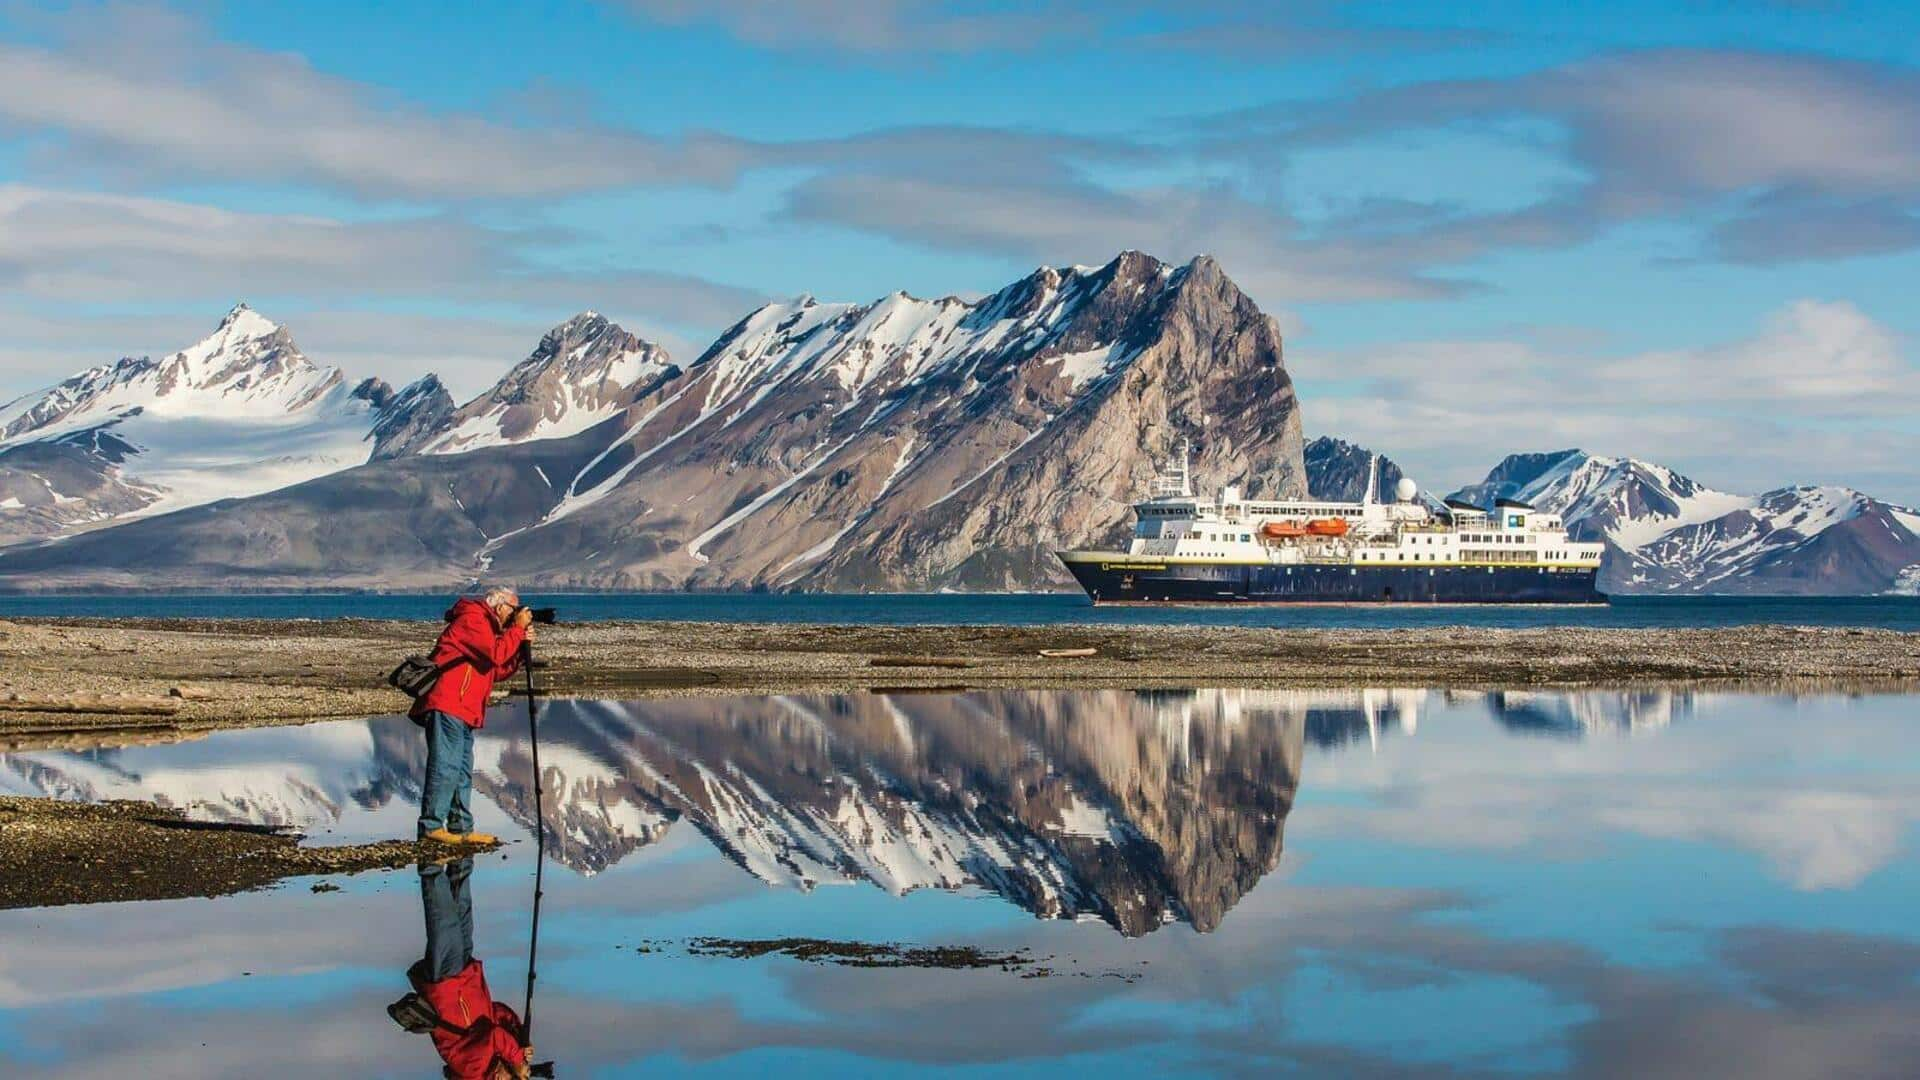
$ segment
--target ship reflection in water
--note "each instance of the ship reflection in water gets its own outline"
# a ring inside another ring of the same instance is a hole
[[[1254,690],[1004,691],[552,702],[540,726],[547,858],[535,1042],[561,1075],[1025,1073],[1203,1075],[1269,1074],[1908,1075],[1920,1054],[1920,935],[1910,914],[1920,897],[1920,761],[1911,753],[1915,697],[1683,692],[1621,691]],[[478,826],[520,841],[447,879],[460,920],[436,919],[438,870],[371,874],[215,900],[0,912],[0,1062],[40,1076],[432,1075],[435,1047],[391,1022],[384,1009],[413,987],[424,955],[485,960],[486,1000],[523,1012],[536,817],[524,713],[510,705],[494,712],[475,749]],[[408,834],[424,755],[410,723],[388,719],[226,733],[173,744],[0,754],[0,791],[81,799],[151,798],[207,819],[298,825],[319,843]],[[705,938],[962,947],[1027,959],[1010,970],[841,965],[694,945]]]

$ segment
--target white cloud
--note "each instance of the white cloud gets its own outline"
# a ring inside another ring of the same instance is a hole
[[[198,340],[236,299],[268,304],[268,313],[297,326],[296,338],[315,360],[399,381],[433,369],[456,388],[474,389],[525,355],[545,328],[586,307],[601,310],[689,361],[692,339],[703,340],[760,303],[759,293],[672,273],[616,268],[591,273],[548,270],[530,263],[519,246],[542,237],[485,229],[455,218],[438,216],[350,223],[317,216],[243,213],[174,200],[0,185],[0,281],[9,299],[0,303],[6,334],[0,342],[0,398],[11,397],[120,355],[167,352]],[[359,305],[366,298],[456,308],[506,308],[526,313],[518,318],[369,311]],[[149,315],[96,314],[121,305],[175,305],[178,310]]]
[[[1214,254],[1248,292],[1287,301],[1398,299],[1447,295],[1463,286],[1424,273],[1431,261],[1451,261],[1457,253],[1429,238],[1380,238],[1356,243],[1310,237],[1285,210],[1252,202],[1226,188],[1160,186],[1116,190],[1085,183],[967,183],[939,177],[868,174],[825,174],[803,183],[792,192],[786,212],[798,220],[837,224],[940,250],[985,251],[1037,262],[1102,264],[1122,249],[1139,249],[1178,263],[1200,254]]]
[[[1586,179],[1539,202],[1531,216],[1565,239],[1594,233],[1623,220],[1663,218],[1702,223],[1729,212],[1738,215],[1733,229],[1708,237],[1707,254],[1751,263],[1881,253],[1920,245],[1920,77],[1910,68],[1818,56],[1714,50],[1669,49],[1596,57],[1516,77],[1419,82],[1312,103],[1295,102],[1236,111],[1199,125],[1196,153],[1280,167],[1288,154],[1304,146],[1362,141],[1394,132],[1471,129],[1564,154]],[[1830,226],[1813,233],[1799,224],[1815,213]]]
[[[1393,455],[1423,482],[1445,489],[1476,479],[1507,452],[1578,446],[1596,453],[1634,456],[1670,465],[1713,486],[1753,492],[1789,483],[1844,482],[1901,502],[1920,498],[1910,464],[1920,439],[1901,425],[1920,396],[1920,375],[1896,335],[1850,303],[1802,299],[1782,307],[1751,337],[1715,346],[1613,357],[1510,340],[1415,342],[1366,350],[1289,356],[1312,430],[1351,439]]]
[[[168,176],[279,180],[312,183],[375,195],[480,197],[541,195],[657,183],[728,183],[749,155],[744,143],[710,134],[667,140],[631,131],[551,124],[516,126],[474,113],[433,112],[385,97],[369,87],[318,71],[297,53],[264,51],[221,43],[206,29],[164,13],[116,9],[104,15],[77,15],[55,24],[66,37],[58,49],[0,42],[0,118],[28,131],[58,132],[62,139],[41,155],[147,181]]]

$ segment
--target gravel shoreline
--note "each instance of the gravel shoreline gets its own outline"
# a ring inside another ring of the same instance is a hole
[[[1469,628],[1318,630],[1175,626],[905,626],[667,622],[603,622],[542,628],[538,643],[541,692],[559,696],[635,698],[662,695],[1022,687],[1383,686],[1485,688],[1765,684],[1804,688],[1898,688],[1920,683],[1920,635],[1877,629],[1768,626],[1705,629]],[[197,731],[395,713],[407,700],[383,684],[385,674],[403,655],[427,649],[439,624],[418,621],[201,619],[32,619],[0,622],[0,750],[173,738]],[[1093,657],[1046,658],[1042,649],[1094,649]]]
[[[0,795],[0,909],[195,897],[215,897],[264,888],[290,877],[355,874],[494,850],[483,846],[456,848],[425,842],[391,840],[365,844],[303,848],[296,833],[249,826],[190,821],[177,811],[140,802],[118,801],[96,805]],[[328,891],[328,885],[315,885],[315,892]]]

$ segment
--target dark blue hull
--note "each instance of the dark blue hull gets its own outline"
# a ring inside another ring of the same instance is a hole
[[[1260,565],[1159,562],[1116,555],[1109,560],[1077,552],[1062,561],[1095,603],[1403,603],[1604,604],[1608,600],[1596,587],[1597,570],[1535,566],[1357,567],[1334,565]]]

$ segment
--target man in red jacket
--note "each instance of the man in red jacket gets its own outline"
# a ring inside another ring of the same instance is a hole
[[[492,587],[477,597],[462,597],[445,614],[446,623],[430,658],[442,672],[429,691],[417,700],[410,714],[424,727],[428,742],[427,767],[417,832],[421,838],[452,844],[492,844],[496,838],[472,831],[471,794],[474,733],[483,726],[485,706],[496,682],[519,671],[524,643],[532,640],[531,612],[521,606],[516,592],[504,587]]]
[[[445,1066],[442,1075],[460,1080],[522,1080],[530,1076],[530,1048],[523,1022],[509,1006],[492,998],[481,962],[473,956],[473,914],[468,881],[474,865],[470,856],[447,866],[423,863],[419,871],[427,934],[426,954],[408,970],[409,980],[437,1017],[430,1036]]]

